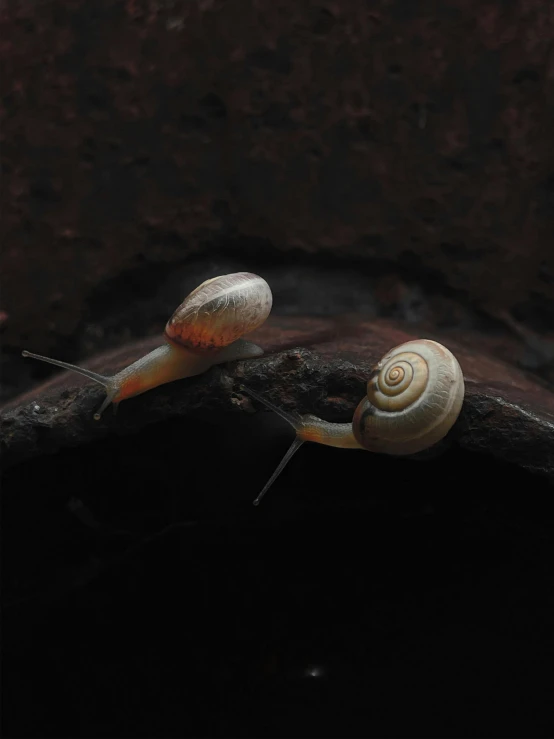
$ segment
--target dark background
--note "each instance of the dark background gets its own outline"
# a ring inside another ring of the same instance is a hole
[[[220,254],[294,265],[299,252],[312,256],[312,265],[327,257],[334,270],[352,259],[366,265],[366,272],[407,270],[411,276],[456,292],[462,300],[493,314],[503,310],[553,338],[554,293],[552,121],[554,117],[553,49],[554,27],[550,5],[539,0],[416,2],[409,0],[361,2],[211,0],[45,1],[9,3],[3,13],[3,178],[2,323],[6,364],[3,381],[14,391],[29,383],[28,370],[18,358],[22,344],[39,353],[61,354],[70,361],[122,340],[106,328],[113,301],[145,303],[159,290],[163,280],[192,257]],[[161,319],[135,327],[132,335],[158,332]]]
[[[554,18],[549,4],[538,0],[441,3],[193,0],[8,2],[2,11],[2,246],[1,263],[2,401],[53,375],[53,368],[20,358],[22,348],[74,362],[157,333],[185,294],[207,277],[244,268],[265,275],[275,295],[275,317],[302,315],[383,317],[401,321],[417,334],[430,326],[470,339],[548,388],[554,381],[554,156]],[[428,465],[306,445],[258,510],[249,506],[291,438],[272,415],[211,414],[201,410],[189,418],[163,421],[19,464],[5,471],[2,480],[3,735],[16,737],[103,736],[553,736],[554,520],[552,486],[519,467],[453,446]]]

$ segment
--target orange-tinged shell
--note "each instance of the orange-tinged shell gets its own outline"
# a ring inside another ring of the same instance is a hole
[[[268,283],[257,275],[246,272],[240,272],[208,279],[188,295],[169,320],[165,329],[166,338],[197,353],[216,351],[227,346],[264,323],[270,313],[272,305],[272,294]]]
[[[416,340],[397,346],[385,355],[377,365],[368,382],[366,399],[362,400],[355,411],[352,427],[355,438],[366,450],[395,455],[409,455],[431,447],[446,435],[457,419],[462,407],[465,390],[463,374],[457,359],[445,346],[430,340]]]

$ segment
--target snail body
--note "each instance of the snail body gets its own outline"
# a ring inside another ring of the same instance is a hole
[[[465,390],[462,370],[455,356],[443,345],[431,340],[414,340],[394,347],[374,367],[367,384],[367,396],[358,404],[351,424],[334,424],[307,414],[298,418],[285,413],[251,390],[245,388],[246,392],[288,421],[296,431],[296,438],[269,481],[253,503],[257,505],[291,458],[304,442],[309,441],[342,448],[355,448],[396,456],[411,455],[429,448],[442,439],[453,426],[461,411]]]
[[[105,387],[107,396],[93,418],[98,421],[105,409],[113,402],[115,409],[122,400],[141,394],[160,385],[203,373],[216,364],[261,356],[264,351],[258,346],[239,337],[263,325],[272,309],[272,294],[268,284],[263,278],[248,272],[241,272],[213,278],[204,282],[187,296],[166,324],[163,344],[110,378],[74,365],[25,351],[21,355],[40,360],[83,375]]]

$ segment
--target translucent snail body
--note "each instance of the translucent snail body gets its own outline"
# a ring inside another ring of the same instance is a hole
[[[392,455],[410,455],[431,447],[446,435],[457,419],[462,407],[465,390],[463,374],[457,359],[446,347],[432,340],[415,340],[395,347],[384,356],[375,367],[367,384],[367,396],[358,405],[351,424],[334,424],[310,415],[297,418],[277,408],[255,392],[244,388],[247,393],[277,413],[291,424],[296,431],[296,438],[270,479],[254,502],[257,505],[291,458],[304,442],[310,441],[340,448],[354,448]]]
[[[93,418],[98,421],[105,409],[112,403],[116,406],[123,400],[143,393],[157,386],[202,373],[214,365],[230,361],[257,357],[263,354],[262,348],[238,337],[252,331],[264,323],[270,313],[272,305],[272,295],[268,283],[256,274],[241,272],[209,279],[190,293],[168,321],[164,333],[165,343],[112,377],[108,377],[77,366],[24,351],[22,355],[40,360],[83,375],[106,387],[106,397]]]

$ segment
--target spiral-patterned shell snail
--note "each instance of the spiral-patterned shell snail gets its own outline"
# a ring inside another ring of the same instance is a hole
[[[37,359],[83,375],[105,387],[107,396],[93,418],[97,421],[111,402],[115,409],[122,400],[141,394],[157,386],[207,371],[211,366],[234,360],[257,357],[263,354],[262,348],[238,337],[257,329],[267,318],[272,308],[272,294],[269,286],[263,278],[247,272],[241,272],[208,279],[187,296],[168,321],[164,333],[165,343],[110,378],[61,361],[24,351],[23,356]]]
[[[457,359],[446,347],[434,341],[422,339],[407,342],[392,349],[376,365],[367,383],[367,396],[358,405],[351,424],[329,423],[309,414],[298,419],[279,409],[252,390],[244,388],[247,393],[285,419],[296,431],[296,438],[270,479],[254,502],[257,505],[291,458],[304,442],[309,441],[342,448],[355,448],[392,455],[410,455],[431,447],[446,435],[457,419],[462,407],[465,390],[463,374]]]
[[[414,340],[396,347],[384,356],[376,366],[367,384],[367,397],[360,402],[353,417],[352,429],[357,442],[366,450],[394,455],[410,455],[428,448],[445,436],[460,413],[464,395],[464,383],[462,371],[457,360],[451,352],[439,343],[429,340]]]

